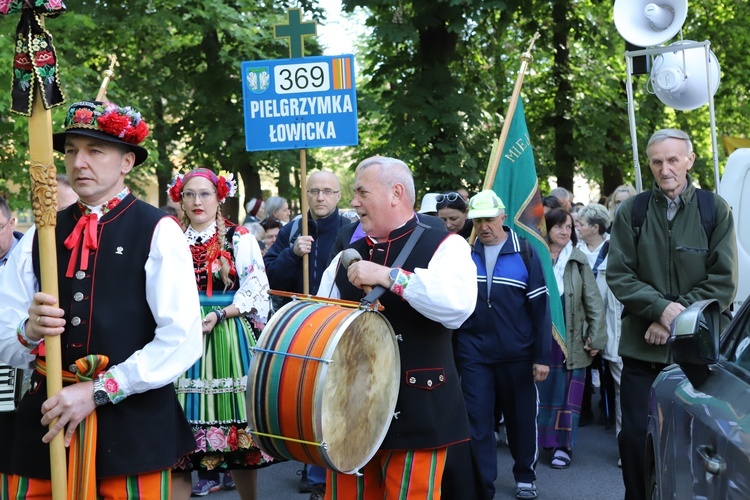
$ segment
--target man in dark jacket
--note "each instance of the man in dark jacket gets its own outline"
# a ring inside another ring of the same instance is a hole
[[[485,190],[470,199],[468,217],[473,220],[479,241],[475,243],[472,255],[477,271],[477,304],[473,314],[455,333],[455,352],[471,427],[472,438],[480,466],[485,498],[492,499],[495,493],[494,482],[497,476],[497,453],[494,432],[495,398],[500,397],[499,406],[505,418],[509,446],[515,462],[513,473],[517,485],[516,498],[537,498],[535,467],[538,455],[536,418],[538,397],[535,383],[544,381],[549,371],[551,336],[551,318],[548,295],[542,265],[533,247],[503,224],[506,218],[503,203],[493,191]],[[528,256],[528,266],[523,256],[524,251]]]
[[[303,256],[307,254],[309,259],[309,294],[317,294],[322,275],[328,264],[329,256],[340,227],[352,223],[346,217],[340,216],[337,206],[341,196],[339,180],[332,172],[318,171],[310,175],[307,182],[308,212],[308,220],[309,236],[301,235],[302,224],[299,216],[281,228],[275,242],[263,257],[271,289],[303,293]],[[312,491],[315,496],[325,487],[325,469],[317,466],[310,466],[303,469],[300,492]],[[285,301],[275,301],[276,305]]]
[[[689,136],[680,130],[664,129],[653,134],[647,146],[649,164],[656,181],[649,201],[645,219],[639,229],[634,230],[632,219],[633,208],[638,197],[631,197],[621,204],[613,222],[606,283],[624,307],[619,353],[624,365],[621,378],[622,429],[618,437],[627,500],[646,498],[645,452],[650,388],[658,374],[669,362],[668,340],[673,319],[690,304],[703,299],[717,299],[722,309],[728,308],[734,298],[738,276],[736,239],[731,211],[727,203],[717,195],[713,195],[715,207],[715,225],[709,238],[702,225],[696,190],[687,172],[692,168],[695,157]]]
[[[325,171],[318,171],[310,175],[307,182],[307,194],[309,207],[308,216],[309,235],[305,236],[301,235],[302,224],[299,216],[283,227],[280,231],[276,240],[263,258],[271,289],[303,293],[303,278],[302,271],[303,255],[309,255],[309,293],[313,295],[317,293],[322,275],[328,263],[330,252],[340,228],[350,223],[348,219],[339,215],[337,205],[341,197],[339,181],[333,173]]]

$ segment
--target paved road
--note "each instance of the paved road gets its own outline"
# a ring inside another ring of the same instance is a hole
[[[579,441],[573,452],[573,462],[569,469],[555,470],[550,468],[551,452],[542,451],[537,469],[538,478],[537,483],[540,499],[561,500],[621,500],[624,496],[624,489],[622,484],[621,471],[616,465],[618,456],[614,430],[605,431],[603,426],[591,425],[580,429]],[[288,462],[269,467],[259,471],[259,500],[307,500],[308,496],[297,492],[298,477],[295,472],[300,468],[300,464]],[[513,499],[515,494],[515,483],[512,476],[512,460],[507,446],[501,445],[498,449],[498,478],[496,482],[496,499]],[[235,492],[222,491],[207,496],[211,500],[237,500],[240,496]]]

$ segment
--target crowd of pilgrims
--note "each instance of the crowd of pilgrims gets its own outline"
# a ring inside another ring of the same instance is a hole
[[[574,203],[572,193],[562,187],[554,189],[542,199],[550,256],[561,296],[565,297],[565,285],[571,273],[577,273],[599,293],[575,296],[576,303],[563,304],[566,310],[577,309],[585,313],[579,318],[587,332],[585,344],[568,341],[568,357],[585,360],[572,367],[567,363],[561,349],[553,341],[551,373],[547,380],[539,384],[538,447],[553,451],[549,467],[560,469],[570,467],[578,428],[594,423],[619,432],[621,423],[619,404],[619,388],[622,363],[617,354],[621,305],[609,290],[605,279],[611,220],[620,203],[637,192],[632,185],[624,184],[599,203]],[[245,203],[246,213],[242,225],[235,225],[222,217],[218,202],[212,209],[215,215],[206,215],[200,223],[194,215],[183,211],[178,200],[161,208],[178,217],[186,231],[194,256],[205,255],[210,244],[233,249],[234,266],[239,270],[253,270],[237,283],[220,282],[216,285],[223,291],[229,283],[246,296],[256,296],[266,290],[250,290],[249,283],[267,283],[266,279],[247,280],[252,273],[263,275],[262,258],[274,244],[280,229],[291,221],[290,203],[283,197],[273,196],[266,199],[252,198]],[[469,239],[473,228],[472,220],[468,218],[470,193],[464,188],[444,193],[427,193],[422,199],[418,213],[441,218],[447,231]],[[193,487],[193,497],[235,486],[227,455],[220,461],[206,460],[211,452],[192,455],[200,479]],[[257,314],[250,319],[240,315],[235,318],[238,331],[246,324],[249,337],[231,347],[243,348],[256,341],[265,321]],[[197,379],[189,382],[190,373],[177,382],[183,385],[210,378],[239,377],[246,366],[229,367],[227,373],[208,374],[200,369],[200,361],[191,371]],[[306,467],[300,471],[300,492],[311,492],[311,498],[323,498],[324,488],[309,484]],[[495,440],[505,439],[503,412],[498,404],[495,413]],[[228,327],[216,323],[213,335],[206,343],[206,351],[211,353],[216,342]],[[253,448],[252,453],[257,459],[251,466],[262,467],[276,462],[259,450]],[[570,415],[570,424],[564,431],[554,424],[559,411]],[[207,182],[198,176],[193,183],[209,189]],[[583,272],[581,267],[567,264],[573,262],[586,264],[591,272]],[[201,422],[200,415],[187,415],[192,422]],[[356,212],[352,211],[344,214],[356,223]],[[203,291],[210,286],[204,277]],[[252,236],[258,247],[248,243]],[[203,312],[210,312],[216,301]],[[235,245],[226,245],[233,238]],[[206,435],[203,428],[198,437]],[[196,259],[204,265],[206,260]],[[218,473],[226,470],[222,478]]]
[[[203,354],[193,367],[175,382],[178,396],[200,449],[186,456],[173,468],[173,496],[203,496],[219,490],[237,488],[244,499],[257,496],[257,469],[280,462],[259,449],[247,432],[244,378],[248,369],[248,356],[237,356],[254,345],[276,307],[268,298],[269,284],[264,257],[273,249],[281,229],[291,221],[290,203],[282,197],[252,198],[245,203],[245,217],[240,225],[222,215],[222,203],[236,192],[236,182],[226,174],[217,174],[203,167],[178,176],[169,187],[169,203],[160,208],[177,218],[190,246],[200,298],[204,341]],[[617,354],[621,306],[605,284],[610,221],[620,202],[636,193],[631,185],[622,185],[601,203],[572,203],[572,193],[560,187],[542,199],[549,250],[557,286],[563,300],[566,322],[575,317],[586,331],[585,340],[568,338],[567,357],[553,341],[549,378],[539,383],[538,446],[552,451],[549,466],[562,469],[572,466],[578,428],[594,422],[594,406],[598,406],[598,423],[620,430],[619,385],[622,363]],[[447,230],[469,240],[474,226],[468,217],[470,196],[465,188],[445,193],[427,193],[423,198],[417,215],[439,217]],[[310,492],[310,498],[323,498],[325,491],[324,473],[318,472],[315,481],[306,466],[301,471],[300,492]],[[572,273],[598,293],[566,294]],[[496,404],[494,438],[500,441],[505,417],[501,405]],[[570,415],[570,423],[564,430],[554,423],[560,412]],[[342,211],[342,216],[356,223],[356,211]],[[190,484],[192,470],[198,472],[198,482]],[[233,390],[205,390],[230,385]],[[598,405],[593,404],[595,393],[600,395]],[[65,176],[57,176],[65,187]]]

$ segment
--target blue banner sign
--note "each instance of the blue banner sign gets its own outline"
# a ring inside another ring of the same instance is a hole
[[[289,59],[241,62],[242,73],[246,146],[246,151],[261,151],[358,145],[356,93],[354,79],[354,57],[350,55],[320,56]]]

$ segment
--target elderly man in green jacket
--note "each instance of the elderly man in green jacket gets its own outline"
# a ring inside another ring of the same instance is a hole
[[[736,242],[733,218],[728,204],[716,194],[710,193],[715,207],[715,222],[709,235],[702,224],[697,192],[688,173],[694,164],[695,156],[689,136],[680,130],[664,129],[653,134],[647,146],[649,165],[656,181],[651,193],[642,225],[634,227],[633,210],[638,204],[637,197],[632,197],[622,203],[613,223],[606,281],[616,297],[624,306],[619,352],[624,364],[621,383],[622,429],[618,437],[627,500],[645,498],[645,448],[650,388],[657,375],[669,361],[670,354],[667,344],[672,320],[690,304],[702,299],[717,299],[723,309],[728,307],[734,298],[738,276]]]

